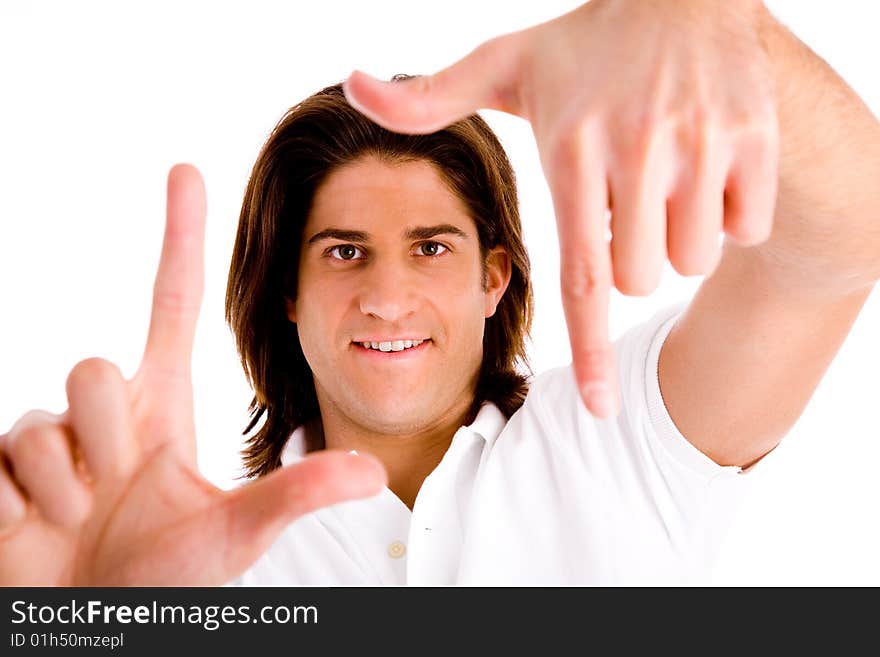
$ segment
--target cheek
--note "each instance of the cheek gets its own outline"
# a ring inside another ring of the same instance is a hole
[[[452,342],[459,343],[459,350],[473,352],[482,351],[482,337],[485,321],[485,297],[480,287],[472,282],[461,281],[457,284],[448,284],[441,287],[437,286],[431,291],[432,304],[439,316],[443,317]]]
[[[350,286],[334,286],[325,281],[304,281],[308,284],[301,285],[296,305],[296,320],[301,343],[306,356],[310,356],[309,351],[319,351],[321,346],[333,341],[338,332],[346,310],[350,305],[350,299],[344,295],[351,295]]]

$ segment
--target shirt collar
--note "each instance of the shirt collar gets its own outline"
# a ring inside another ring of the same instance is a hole
[[[474,420],[471,424],[460,428],[456,433],[467,431],[481,438],[491,447],[508,420],[494,403],[488,401],[483,403]],[[280,458],[283,467],[304,459],[306,453],[307,436],[316,431],[320,431],[320,425],[308,423],[299,427],[292,432],[283,449]]]
[[[485,401],[481,406],[476,417],[472,423],[462,429],[467,429],[485,440],[488,447],[492,447],[495,441],[507,422],[507,419],[498,407],[493,402]]]

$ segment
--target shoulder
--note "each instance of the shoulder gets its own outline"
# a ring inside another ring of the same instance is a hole
[[[629,462],[631,466],[642,468],[651,463],[685,471],[695,478],[705,480],[727,471],[700,452],[681,435],[669,415],[660,392],[657,369],[660,350],[666,338],[688,304],[682,302],[663,308],[621,335],[614,343],[621,390],[622,406],[618,416],[600,420],[591,415],[580,399],[571,364],[548,370],[534,377],[522,408],[513,415],[499,438],[502,448],[530,454],[536,449],[561,451],[583,463]],[[515,448],[517,442],[530,445]]]
[[[615,354],[622,385],[632,384],[639,380],[644,381],[650,370],[650,360],[655,360],[666,337],[687,306],[685,301],[664,307],[645,320],[635,325],[622,334],[614,343]],[[571,364],[548,370],[534,377],[526,402],[554,405],[563,404],[579,398]]]
[[[656,365],[660,349],[670,330],[686,307],[684,302],[662,308],[646,320],[630,328],[615,341],[614,347],[623,403],[621,415],[637,414],[655,401],[651,396],[650,384],[656,376]],[[550,369],[534,377],[522,410],[527,414],[534,414],[547,428],[568,430],[595,425],[594,419],[584,407],[577,389],[573,368],[570,363],[564,366]]]

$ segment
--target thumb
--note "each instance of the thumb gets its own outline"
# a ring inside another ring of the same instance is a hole
[[[229,535],[233,549],[229,555],[235,563],[228,564],[233,571],[243,571],[266,550],[285,527],[301,516],[323,507],[349,500],[377,495],[387,483],[387,476],[382,463],[372,456],[351,454],[336,450],[327,450],[308,456],[296,464],[283,467],[253,482],[226,493]]]
[[[383,82],[356,69],[343,84],[343,89],[350,104],[380,126],[392,131],[409,134],[425,134],[437,131],[482,109],[493,109],[518,114],[516,63],[519,59],[520,41],[511,34],[486,41],[459,61],[433,75],[412,77]]]

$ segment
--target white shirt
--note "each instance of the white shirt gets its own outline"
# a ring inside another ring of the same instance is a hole
[[[580,401],[571,366],[551,370],[535,378],[523,406],[508,421],[494,404],[484,404],[472,425],[459,428],[441,462],[424,481],[411,511],[388,488],[373,498],[342,503],[305,515],[288,526],[266,553],[232,584],[252,586],[313,585],[655,585],[704,583],[747,478],[739,467],[719,466],[687,441],[673,424],[660,395],[657,370],[660,347],[685,305],[679,303],[626,333],[615,343],[623,403],[619,416],[603,420],[592,417]],[[305,434],[303,427],[294,431],[282,454],[285,466],[304,457]]]

